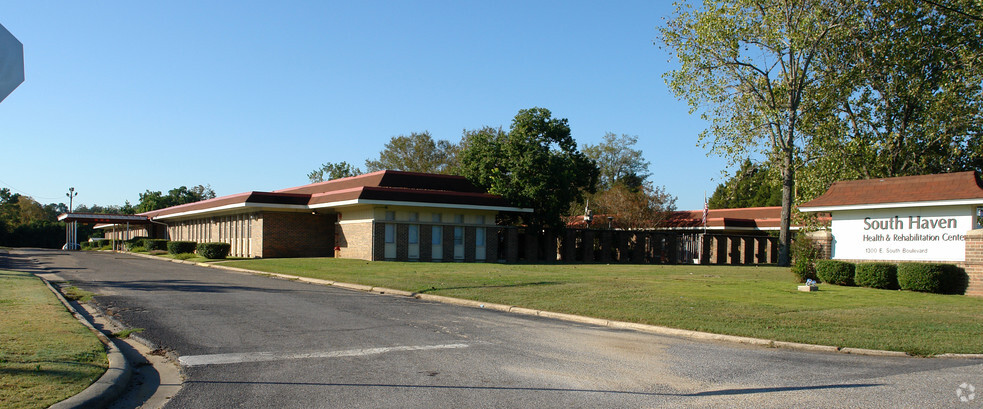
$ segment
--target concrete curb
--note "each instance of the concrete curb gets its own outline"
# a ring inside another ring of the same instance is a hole
[[[98,330],[79,313],[48,280],[38,276],[56,296],[75,318],[96,335],[107,346],[108,369],[100,378],[87,388],[78,394],[53,405],[48,409],[91,408],[102,408],[107,406],[118,398],[126,389],[131,377],[133,369],[113,340]]]
[[[259,275],[323,285],[328,285],[358,291],[389,295],[407,296],[426,301],[430,301],[482,309],[488,309],[517,314],[535,316],[616,329],[629,330],[661,335],[708,341],[716,341],[811,352],[839,353],[866,356],[893,357],[915,357],[904,352],[818,345],[702,332],[645,324],[608,320],[577,315],[532,309],[422,293],[413,293],[401,290],[309,278],[277,273],[271,273],[206,263],[188,263],[219,269],[248,274]],[[983,354],[947,354],[933,355],[932,358],[970,359],[983,359]],[[161,259],[155,256],[131,253],[137,255],[157,259]],[[180,260],[171,261],[184,262]]]

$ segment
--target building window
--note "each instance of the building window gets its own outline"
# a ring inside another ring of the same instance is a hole
[[[442,219],[442,215],[439,213],[433,213],[432,216],[432,222],[437,223],[441,223]]]
[[[408,244],[419,244],[419,225],[408,225]]]
[[[395,225],[393,224],[386,224],[385,227],[385,243],[392,244],[390,243],[395,243]]]
[[[454,245],[463,245],[464,243],[464,228],[462,227],[454,227]]]
[[[977,207],[976,210],[976,218],[975,229],[979,229],[983,228],[983,207]]]
[[[394,221],[395,219],[395,211],[386,211],[384,216],[384,220],[389,221]]]
[[[476,246],[485,246],[485,241],[486,237],[485,228],[483,227],[479,227],[475,229],[475,236],[476,234],[475,240]]]
[[[416,222],[419,220],[419,216],[418,212],[410,212],[408,216],[408,220],[412,222]]]
[[[462,214],[458,214],[454,215],[454,223],[459,224],[463,224],[464,222],[464,215]]]
[[[483,215],[477,215],[476,217],[476,221],[475,223],[479,225],[484,225],[485,223],[485,216]]]
[[[432,245],[441,245],[442,243],[442,227],[438,226],[433,226],[432,229]]]

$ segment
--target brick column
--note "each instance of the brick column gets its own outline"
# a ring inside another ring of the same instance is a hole
[[[625,231],[618,231],[616,235],[618,255],[618,263],[626,263],[630,262],[629,249],[629,239],[630,235]]]
[[[539,254],[539,242],[542,238],[542,236],[536,232],[531,231],[531,229],[527,228],[524,236],[525,242],[525,263],[535,263],[540,261]]]
[[[396,261],[408,261],[408,225],[402,224],[398,224],[396,227]]]
[[[476,242],[475,237],[476,228],[473,226],[466,226],[464,230],[465,237],[464,238],[464,253],[465,258],[464,261],[467,262],[472,263],[476,261]]]
[[[506,261],[509,263],[518,263],[518,250],[519,240],[518,229],[513,227],[506,229],[506,238],[505,242],[506,250]]]
[[[486,256],[485,261],[493,263],[499,261],[498,253],[500,228],[496,227],[486,227]]]
[[[562,261],[566,263],[572,263],[576,261],[576,238],[578,231],[573,229],[564,229],[564,233],[562,247],[563,254],[562,255]]]
[[[808,233],[805,235],[812,240],[814,245],[820,250],[820,259],[831,259],[833,237],[831,231],[827,230],[821,230]]]
[[[634,243],[633,250],[631,254],[631,262],[635,264],[640,264],[644,263],[645,249],[647,233],[633,233]]]
[[[425,262],[432,261],[432,225],[426,224],[422,224],[419,228],[419,260]]]
[[[454,256],[454,226],[445,225],[443,228],[443,233],[442,242],[443,248],[442,257],[442,261],[449,262],[455,261]]]
[[[557,235],[549,229],[545,234],[544,252],[542,256],[544,262],[551,263],[556,263],[557,261],[558,250],[557,245]]]
[[[979,297],[983,297],[983,229],[976,229],[967,233],[965,237],[965,271],[968,276],[969,282],[966,291],[966,295]]]
[[[594,231],[589,229],[583,231],[582,240],[582,262],[586,263],[590,263],[594,261]]]
[[[612,245],[612,238],[613,232],[609,230],[604,230],[601,232],[600,249],[601,253],[599,259],[600,263],[611,263]]]
[[[743,264],[754,264],[754,238],[745,237],[741,239],[743,243],[742,254],[742,258]]]
[[[760,264],[768,264],[767,255],[767,245],[768,243],[767,238],[759,238],[761,237],[755,239],[756,244],[755,263]]]
[[[712,237],[708,234],[703,234],[701,239],[702,241],[701,245],[700,264],[705,265],[710,264],[711,256]]]
[[[372,261],[380,261],[385,259],[385,224],[381,223],[373,222],[372,232]]]
[[[737,237],[729,237],[730,247],[729,260],[732,265],[740,264],[741,260],[740,256],[741,250],[740,246],[741,244],[741,239]]]

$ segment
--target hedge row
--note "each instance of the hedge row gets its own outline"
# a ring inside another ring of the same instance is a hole
[[[168,241],[166,246],[168,253],[173,254],[194,253],[197,243],[193,241]]]
[[[825,283],[850,286],[857,285],[865,287],[883,289],[897,289],[944,294],[960,294],[964,293],[968,284],[968,276],[963,269],[951,264],[931,263],[901,263],[897,264],[878,262],[864,262],[856,264],[837,260],[818,260],[815,266],[816,273],[819,279]]]
[[[855,265],[851,263],[835,260],[818,260],[815,267],[817,277],[823,282],[832,284],[850,286],[854,286]]]
[[[168,240],[164,239],[144,239],[144,248],[148,251],[153,251],[157,250],[162,251],[167,250],[167,246]]]
[[[954,265],[948,264],[937,264],[903,263],[898,266],[897,275],[898,283],[902,289],[925,292],[948,294],[963,294],[968,284],[968,277],[963,270]]]
[[[209,259],[225,259],[229,254],[232,244],[220,242],[207,242],[205,243],[201,243],[197,245],[197,252],[199,256]]]

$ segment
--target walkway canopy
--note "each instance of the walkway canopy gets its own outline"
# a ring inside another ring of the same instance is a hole
[[[151,222],[147,216],[134,215],[101,214],[85,213],[64,213],[58,216],[58,221],[70,222],[120,224],[132,224],[137,225],[150,224]]]

